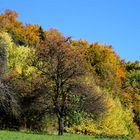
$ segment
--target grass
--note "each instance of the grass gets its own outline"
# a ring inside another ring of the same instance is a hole
[[[10,131],[1,130],[0,133],[0,140],[110,140],[112,139],[102,138],[95,138],[91,136],[76,135],[72,134],[66,134],[63,136],[50,135],[40,134],[35,134],[22,132]],[[113,140],[115,140],[114,138]]]

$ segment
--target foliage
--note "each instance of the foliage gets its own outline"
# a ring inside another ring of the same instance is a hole
[[[4,13],[0,14],[0,28],[3,32],[4,31],[8,32],[11,36],[13,40],[16,45],[33,46],[40,42],[42,39],[43,41],[45,37],[45,33],[42,29],[41,27],[42,26],[29,24],[25,25],[24,26],[22,22],[17,20],[18,16],[18,13],[14,11],[10,10],[5,10]]]
[[[18,13],[14,11],[8,9],[3,12],[5,13],[0,14],[0,28],[1,30],[6,31],[14,30],[14,28],[21,28],[22,27],[22,23],[19,21],[17,21]]]
[[[111,97],[107,97],[109,98],[107,99],[110,107],[108,111],[100,123],[100,127],[102,130],[103,131],[107,133],[113,135],[111,134],[120,135],[128,135],[128,133],[129,133],[127,128],[128,122],[130,123],[131,116],[131,112],[129,112],[126,110],[124,110],[119,100],[120,99],[114,99],[114,101]]]
[[[91,44],[90,47],[87,48],[85,52],[85,56],[88,66],[97,78],[98,79],[97,82],[98,82],[100,86],[106,87],[110,89],[117,87],[117,88],[120,87],[121,82],[125,77],[125,72],[120,60],[118,56],[113,50],[111,46],[103,45],[102,45],[98,43],[93,43],[95,44]]]
[[[134,62],[130,62],[126,63],[126,67],[127,75],[125,80],[123,84],[123,88],[125,92],[126,93],[130,96],[128,97],[131,98],[131,102],[133,111],[135,116],[134,117],[134,122],[136,122],[140,130],[140,120],[139,122],[140,118],[140,62],[138,61]]]
[[[8,36],[7,33],[0,33],[0,79],[3,78],[7,70],[7,52],[6,51],[7,45],[5,40],[7,39],[7,41],[11,41],[8,39],[11,39],[6,36]]]
[[[3,32],[2,34],[1,32],[1,42],[3,47],[5,48],[6,52],[5,51],[6,55],[6,60],[5,64],[6,62],[8,66],[8,71],[17,70],[18,73],[21,73],[22,70],[26,68],[24,67],[27,67],[27,57],[30,50],[27,46],[26,48],[23,46],[17,46],[13,43],[12,39],[8,33]]]
[[[79,76],[82,75],[83,71],[82,62],[82,58],[80,55],[80,50],[77,49],[79,48],[74,48],[68,43],[69,39],[64,37],[57,31],[52,29],[52,30],[48,31],[48,33],[45,41],[38,45],[35,49],[35,59],[32,60],[32,65],[40,71],[41,75],[42,76],[43,76],[46,83],[45,84],[47,85],[48,93],[52,101],[52,103],[54,107],[53,109],[56,114],[58,118],[59,128],[59,134],[63,134],[63,123],[63,119],[66,109],[70,105],[69,100],[69,95],[74,93],[75,92],[79,92],[80,89],[77,81]],[[49,80],[49,81],[46,80],[50,79]]]
[[[55,29],[51,29],[47,31],[43,30],[41,26],[29,24],[24,25],[23,23],[17,20],[18,15],[15,11],[9,10],[5,10],[5,12],[0,15],[0,84],[0,128],[15,127],[19,129],[26,129],[36,131],[51,131],[59,129],[59,134],[63,134],[63,131],[92,135],[108,136],[114,138],[120,138],[121,136],[125,136],[130,139],[139,139],[140,121],[140,62],[126,62],[119,57],[113,50],[112,46],[104,44],[96,43],[89,44],[89,42],[82,39],[78,40],[74,40],[70,37],[65,37]]]

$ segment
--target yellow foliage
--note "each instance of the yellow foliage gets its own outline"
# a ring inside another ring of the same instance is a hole
[[[20,66],[17,66],[15,69],[18,74],[22,74],[22,70]]]
[[[81,134],[91,135],[95,135],[100,134],[100,130],[97,129],[96,123],[92,120],[86,120],[79,125],[75,125],[69,128],[67,127],[65,128],[67,132]]]
[[[108,111],[104,114],[100,120],[101,121],[95,121],[91,119],[86,120],[79,125],[75,125],[69,128],[67,126],[66,130],[67,132],[74,133],[92,135],[98,135],[115,136],[119,136],[117,137],[125,136],[129,136],[129,138],[133,138],[138,137],[138,130],[137,126],[133,123],[133,115],[131,111],[132,110],[125,109],[122,105],[119,99],[117,98],[113,99],[113,97],[109,96],[106,98],[107,104],[108,102],[109,107]]]
[[[120,68],[117,68],[116,74],[118,78],[119,76],[119,79],[124,80],[125,78],[125,73],[126,75],[124,68],[122,67],[118,67]]]
[[[127,126],[126,121],[130,121],[131,117],[131,113],[130,115],[129,112],[125,112],[125,111],[122,106],[119,100],[120,99],[114,99],[114,101],[112,97],[108,97],[108,101],[109,109],[108,111],[103,118],[99,125],[100,125],[100,127],[104,133],[111,134],[120,135],[124,134],[122,135],[128,135],[129,133],[127,129]]]

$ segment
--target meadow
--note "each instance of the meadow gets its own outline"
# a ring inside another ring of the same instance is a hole
[[[30,133],[22,132],[10,131],[6,131],[2,130],[1,132],[0,130],[0,140],[112,140],[108,138],[95,138],[91,136],[78,135],[70,134],[66,134],[63,136],[52,135],[42,134],[38,134]],[[113,140],[115,140],[114,138]],[[118,140],[117,138],[116,140]]]

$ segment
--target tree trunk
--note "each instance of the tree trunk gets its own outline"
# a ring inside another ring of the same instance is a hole
[[[63,135],[64,131],[63,116],[62,118],[62,116],[58,116],[58,135]]]
[[[1,80],[6,72],[7,68],[7,56],[5,47],[1,46],[0,47],[0,78]]]
[[[25,117],[23,120],[23,129],[25,129],[26,131],[27,127],[27,121]]]

